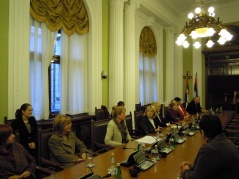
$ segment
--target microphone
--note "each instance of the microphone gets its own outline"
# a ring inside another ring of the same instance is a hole
[[[92,174],[95,172],[93,172],[91,167],[88,167],[88,164],[86,160],[82,158],[81,154],[77,154],[83,159],[83,161],[90,170]]]
[[[104,176],[100,179],[107,178],[111,177],[111,175],[110,170],[107,175]]]
[[[134,148],[129,148],[123,147],[123,149],[132,149],[136,151],[138,150]]]

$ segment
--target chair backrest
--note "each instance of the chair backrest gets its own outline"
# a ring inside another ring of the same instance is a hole
[[[110,118],[106,116],[105,111],[104,109],[100,108],[97,109],[97,107],[95,107],[95,111],[96,121],[100,120],[104,120]]]
[[[50,138],[53,133],[53,129],[52,128],[43,130],[40,127],[38,130],[38,146],[39,144],[38,148],[39,162],[39,163],[41,167],[42,159],[45,159],[50,160],[50,152],[48,146],[48,142]]]
[[[141,105],[141,102],[137,103],[139,104],[135,104],[135,111],[138,112],[143,111],[143,109]]]
[[[97,121],[91,120],[91,133],[92,147],[92,151],[95,152],[96,152],[97,148],[98,145],[99,147],[99,144],[105,145],[104,141],[106,133],[108,122],[109,124],[109,119],[105,119],[107,120],[103,120]]]
[[[134,135],[133,130],[132,118],[132,114],[130,111],[130,114],[125,117],[126,124],[129,132],[132,137],[133,133]]]
[[[139,135],[139,127],[140,121],[144,113],[143,111],[138,112],[134,111],[134,115],[135,129],[135,135]]]

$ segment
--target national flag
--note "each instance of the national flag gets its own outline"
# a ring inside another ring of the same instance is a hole
[[[194,85],[194,97],[198,96],[198,88],[197,77],[197,73],[196,73]]]
[[[186,78],[186,83],[185,96],[185,107],[189,99],[189,88],[188,81],[189,75],[188,77],[188,73],[187,71]]]

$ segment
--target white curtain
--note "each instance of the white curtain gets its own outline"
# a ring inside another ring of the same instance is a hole
[[[139,64],[140,68],[139,71],[140,75],[139,80],[140,78],[140,100],[143,105],[150,103],[151,103],[158,100],[157,91],[156,71],[156,62],[154,57],[148,58],[150,57],[144,57],[141,52],[140,55]]]
[[[88,96],[87,91],[87,56],[88,36],[87,34],[83,35],[79,35],[75,33],[70,36],[66,35],[62,30],[62,35],[61,66],[60,74],[61,82],[60,87],[61,85],[60,113],[65,114],[75,114],[89,111],[87,110],[87,97]]]
[[[49,98],[48,68],[51,62],[53,54],[54,46],[55,41],[57,36],[57,32],[52,32],[46,27],[45,23],[40,23],[31,18],[30,41],[30,89],[31,103],[33,107],[33,114],[36,119],[49,119]]]

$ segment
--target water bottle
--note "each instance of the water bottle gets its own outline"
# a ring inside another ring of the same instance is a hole
[[[159,141],[160,139],[160,135],[158,131],[156,135],[156,140]]]
[[[173,150],[175,148],[175,144],[174,137],[170,137],[169,141],[170,145],[170,146]]]
[[[116,179],[122,179],[122,174],[120,166],[120,163],[117,163],[117,170]]]
[[[140,142],[139,141],[137,149],[138,151],[142,151],[142,146]]]
[[[116,163],[114,155],[114,153],[111,153],[111,158],[110,163],[111,161],[110,171],[112,177],[113,175],[113,178],[115,178],[116,172]]]
[[[159,155],[158,147],[159,146],[155,145],[155,150],[154,148],[155,152],[155,157],[158,162],[160,160]]]

